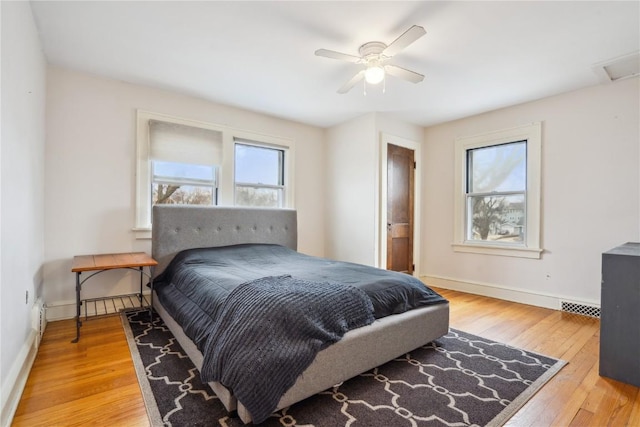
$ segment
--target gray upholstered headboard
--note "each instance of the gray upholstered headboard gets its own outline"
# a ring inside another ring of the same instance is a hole
[[[297,211],[288,209],[281,209],[197,206],[179,205],[157,205],[153,207],[152,256],[159,264],[154,270],[154,276],[160,274],[177,253],[185,249],[221,246],[246,243],[269,243],[282,245],[297,250]]]

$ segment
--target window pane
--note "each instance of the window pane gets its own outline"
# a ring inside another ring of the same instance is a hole
[[[197,165],[191,164],[160,161],[153,161],[153,171],[154,177],[158,177],[180,179],[214,181],[214,166],[206,165]]]
[[[468,220],[467,240],[476,240],[510,242],[523,242],[526,228],[524,194],[504,196],[468,196],[467,201],[467,215]]]
[[[526,187],[526,140],[517,142],[468,150],[467,155],[468,179],[468,193],[479,193],[509,191],[524,191]]]
[[[239,206],[253,206],[278,208],[282,206],[282,189],[236,186],[235,199],[235,204]]]
[[[283,177],[282,166],[283,150],[239,144],[235,144],[235,182],[246,183],[251,183],[267,185],[283,185]]]
[[[152,200],[153,204],[181,204],[204,205],[213,205],[213,186],[180,185],[162,184],[154,183],[152,191]]]

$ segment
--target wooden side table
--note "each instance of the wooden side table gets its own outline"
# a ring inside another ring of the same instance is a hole
[[[143,282],[144,276],[147,276],[152,284],[151,267],[157,266],[157,262],[147,254],[143,252],[132,252],[128,253],[100,254],[73,256],[72,272],[76,273],[76,325],[77,333],[75,338],[71,343],[77,343],[80,336],[80,327],[82,326],[81,315],[81,306],[85,304],[85,320],[87,316],[87,303],[102,301],[105,305],[106,311],[106,301],[111,301],[115,309],[115,300],[134,297],[139,299],[140,307],[144,307],[143,288]],[[114,269],[128,269],[140,272],[140,292],[138,293],[108,297],[96,298],[89,300],[81,300],[81,294],[82,286],[87,280],[96,275],[105,271]],[[93,272],[82,280],[81,278],[82,272]],[[148,267],[149,273],[144,272],[144,267]]]

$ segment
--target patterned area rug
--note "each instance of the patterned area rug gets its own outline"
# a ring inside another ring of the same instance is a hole
[[[452,329],[449,334],[390,362],[276,413],[261,425],[266,426],[317,426],[385,426],[389,427],[432,426],[498,426],[504,423],[538,390],[564,366],[564,362]],[[153,426],[207,426],[238,427],[243,425],[240,419],[231,417],[209,387],[201,382],[199,373],[159,316],[155,316],[152,325],[147,311],[122,312],[122,319],[150,420]]]

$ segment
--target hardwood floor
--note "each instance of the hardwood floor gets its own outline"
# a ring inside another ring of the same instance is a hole
[[[75,320],[50,322],[47,327],[35,361],[13,421],[13,426],[149,426],[148,418],[119,315],[86,320],[82,326],[80,342],[76,344],[70,342],[75,336]]]
[[[564,360],[570,362],[508,422],[506,426],[629,426],[640,427],[640,388],[598,376],[599,320],[587,317],[458,292],[438,289],[451,303],[451,327]],[[89,320],[84,323],[79,344],[71,344],[70,340],[75,336],[75,326],[72,320],[49,323],[14,419],[13,426],[148,426],[148,420],[119,316]]]

